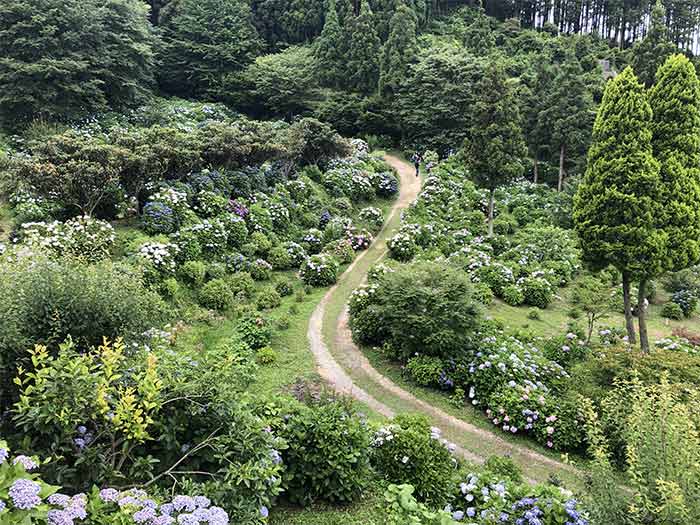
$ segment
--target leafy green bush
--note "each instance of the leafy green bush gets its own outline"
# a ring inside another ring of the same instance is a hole
[[[355,253],[349,240],[344,239],[340,239],[329,243],[323,248],[323,252],[330,255],[341,264],[347,264],[353,261]]]
[[[486,461],[484,465],[485,470],[499,477],[516,483],[520,483],[523,481],[523,477],[521,469],[513,460],[510,456],[490,456]]]
[[[382,274],[371,286],[362,288],[355,294],[362,294],[363,298],[360,302],[357,295],[350,303],[350,323],[354,336],[362,342],[372,344],[388,342],[406,357],[418,353],[429,356],[455,357],[464,353],[473,342],[481,320],[482,308],[473,295],[473,287],[469,279],[463,272],[446,265],[433,262],[418,262],[400,267],[393,272]]]
[[[401,262],[406,262],[411,260],[417,252],[418,248],[411,236],[405,233],[397,233],[388,241],[389,253],[390,257]]]
[[[392,483],[405,482],[415,487],[417,498],[433,507],[442,507],[450,500],[455,480],[456,462],[450,451],[455,446],[441,439],[439,429],[430,427],[429,420],[424,416],[398,416],[391,424],[376,431],[372,443],[372,463],[383,478]]]
[[[255,282],[249,273],[245,272],[237,273],[227,278],[229,286],[234,296],[249,299],[253,297],[255,293]]]
[[[293,262],[292,257],[288,250],[281,246],[276,246],[270,250],[268,257],[268,261],[272,266],[276,270],[287,270],[293,268]]]
[[[180,271],[183,280],[189,284],[193,285],[195,287],[201,286],[204,282],[206,274],[206,266],[204,262],[200,261],[187,261],[181,266]]]
[[[524,301],[524,295],[522,291],[518,286],[514,285],[509,285],[504,288],[503,293],[503,300],[508,304],[512,306],[520,306]]]
[[[515,279],[512,270],[504,264],[498,263],[494,263],[480,267],[477,271],[476,274],[480,281],[488,285],[494,293],[499,297],[503,295],[504,288],[515,283]]]
[[[698,297],[694,291],[686,290],[680,290],[672,294],[671,301],[681,307],[684,317],[691,317],[698,305]]]
[[[287,494],[292,501],[306,505],[318,500],[323,500],[333,503],[349,503],[358,499],[369,480],[369,434],[363,421],[342,402],[332,402],[310,407],[302,406],[288,420],[278,434],[287,441],[288,447],[283,453],[284,463],[286,467],[284,478]]]
[[[534,277],[532,276],[519,280],[518,285],[522,291],[525,304],[543,309],[547,309],[553,298],[553,290],[552,286],[547,280],[542,277]]]
[[[300,277],[305,284],[313,286],[328,286],[333,284],[337,281],[338,264],[333,257],[327,254],[320,254],[309,257],[302,265],[300,271]]]
[[[55,350],[55,344],[69,336],[82,348],[99,345],[103,337],[136,336],[165,321],[169,315],[168,308],[157,293],[146,288],[137,270],[128,265],[105,262],[94,265],[85,265],[75,261],[59,260],[51,261],[36,257],[0,262],[0,328],[0,370],[4,370],[2,387],[5,393],[15,390],[7,382],[17,366],[25,363],[26,350],[36,344],[45,344]]]
[[[206,308],[223,311],[231,307],[234,302],[234,296],[226,280],[222,279],[215,279],[203,285],[199,292],[198,297],[199,303]]]
[[[212,262],[206,265],[206,279],[209,280],[220,279],[224,279],[227,275],[226,265],[220,262]]]
[[[668,319],[679,320],[683,319],[684,315],[683,310],[680,305],[675,302],[669,301],[663,305],[661,312],[661,316]]]
[[[256,350],[256,358],[258,362],[262,365],[267,365],[272,364],[276,362],[278,358],[277,353],[273,348],[267,346]]]
[[[401,485],[390,484],[387,489],[384,495],[388,513],[387,518],[387,525],[456,525],[457,523],[447,511],[431,511],[424,503],[418,503],[413,495],[415,490],[413,486],[405,484]]]
[[[250,264],[249,272],[251,277],[256,281],[265,281],[270,279],[272,274],[272,266],[266,261],[262,259],[257,259]]]
[[[444,366],[442,361],[439,357],[421,356],[417,356],[409,359],[405,366],[405,371],[411,379],[421,386],[438,386],[440,377],[443,371]]]
[[[267,310],[275,308],[281,305],[281,295],[274,289],[269,287],[262,290],[258,295],[256,299],[256,305],[258,309],[263,310]]]
[[[480,282],[474,284],[474,298],[481,304],[485,306],[489,306],[493,302],[494,294],[491,288],[485,283]]]
[[[293,284],[290,281],[284,280],[276,283],[275,285],[275,289],[281,297],[289,296],[293,294],[294,288]]]
[[[236,332],[240,337],[242,342],[251,348],[255,350],[265,347],[270,343],[272,336],[272,330],[269,321],[263,317],[251,315],[242,318],[236,326]]]

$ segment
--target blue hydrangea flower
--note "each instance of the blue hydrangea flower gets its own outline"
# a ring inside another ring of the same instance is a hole
[[[0,465],[4,463],[7,459],[9,455],[9,453],[8,449],[4,448],[0,448]]]
[[[9,495],[14,505],[17,509],[26,510],[34,508],[41,503],[41,499],[39,495],[41,488],[40,484],[34,481],[26,479],[17,479],[12,485],[9,490]]]
[[[108,488],[100,490],[99,495],[100,499],[105,502],[115,502],[119,496],[119,492],[115,489],[111,488]]]
[[[64,510],[50,510],[47,514],[47,520],[49,525],[74,525],[72,517]]]
[[[30,471],[36,469],[38,466],[36,462],[29,457],[24,455],[18,455],[13,462],[14,465],[20,464],[24,467],[25,471]]]

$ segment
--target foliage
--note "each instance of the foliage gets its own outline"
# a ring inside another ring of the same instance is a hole
[[[201,261],[187,261],[181,266],[180,272],[184,280],[195,287],[201,286],[204,282],[206,274],[206,265]]]
[[[663,305],[661,312],[661,316],[667,319],[680,320],[684,319],[684,314],[683,310],[681,306],[675,302],[669,301]]]
[[[673,55],[659,68],[656,82],[650,93],[649,99],[654,118],[652,126],[654,156],[660,163],[664,210],[663,226],[668,236],[668,260],[665,266],[674,271],[682,270],[700,261],[700,214],[694,206],[700,198],[700,137],[700,85],[694,67],[684,55]]]
[[[320,254],[309,257],[302,265],[300,269],[300,277],[304,283],[313,286],[326,286],[334,284],[337,280],[338,264],[332,256],[328,254]]]
[[[104,335],[110,339],[120,336],[137,336],[153,326],[163,322],[168,310],[156,293],[146,289],[138,273],[127,265],[107,262],[91,266],[65,260],[49,261],[38,258],[32,260],[0,261],[0,289],[4,299],[0,307],[0,356],[5,374],[13,374],[17,366],[25,363],[25,351],[36,343],[49,346],[55,352],[55,345],[71,335],[75,344],[83,348],[98,345]],[[7,382],[6,375],[3,382],[3,392],[13,392]],[[3,396],[3,405],[10,400]]]
[[[456,522],[451,518],[450,514],[444,511],[430,511],[426,505],[417,502],[413,494],[415,489],[410,485],[400,485],[390,484],[385,493],[385,500],[388,507],[388,525],[454,525]]]
[[[378,35],[374,17],[369,2],[362,2],[358,16],[351,16],[346,22],[344,30],[348,41],[345,66],[347,68],[344,77],[346,86],[352,90],[368,93],[376,89],[379,79],[379,53],[381,44]]]
[[[369,478],[369,434],[366,429],[364,421],[343,403],[337,401],[325,403],[310,407],[300,407],[287,421],[279,434],[288,442],[288,447],[283,453],[285,467],[284,482],[287,492],[291,500],[305,505],[318,500],[323,500],[335,503],[350,503],[359,497]]]
[[[115,235],[113,227],[107,222],[94,219],[87,217],[77,217],[63,223],[56,221],[49,223],[24,223],[21,230],[20,237],[23,242],[34,249],[44,252],[53,257],[69,256],[89,262],[95,262],[108,258],[114,243]]]
[[[431,428],[428,419],[423,416],[399,416],[390,424],[377,430],[373,438],[372,463],[384,478],[393,483],[404,481],[414,487],[418,499],[434,508],[443,506],[449,501],[454,481],[456,462],[451,453],[456,447],[442,438],[440,430],[435,427]]]
[[[389,24],[389,35],[382,47],[379,62],[380,75],[379,80],[379,92],[383,95],[390,95],[396,91],[406,73],[407,67],[415,58],[417,47],[417,18],[415,12],[406,5],[400,4],[391,17]]]
[[[226,83],[230,75],[243,69],[263,48],[253,22],[249,3],[240,1],[223,3],[216,0],[185,0],[169,4],[167,13],[163,13],[162,34],[163,43],[157,57],[159,62],[158,81],[168,92],[182,96],[221,98],[226,94]]]
[[[666,9],[661,1],[652,2],[650,26],[648,31],[643,40],[635,45],[632,49],[632,66],[640,80],[647,88],[651,88],[654,83],[658,69],[664,64],[665,60],[675,52],[676,48],[669,39],[666,20],[667,16]]]
[[[3,58],[0,68],[0,112],[3,124],[10,128],[20,127],[35,119],[47,121],[71,121],[81,119],[112,107],[118,109],[141,102],[148,95],[153,82],[153,51],[154,39],[147,20],[147,8],[144,3],[136,0],[111,0],[107,2],[68,0],[64,1],[46,0],[30,3],[19,0],[4,1],[0,13],[0,54]]]
[[[266,288],[259,293],[256,299],[256,305],[258,309],[263,310],[273,309],[281,305],[281,297],[279,293],[273,288]]]
[[[231,307],[234,302],[234,296],[226,280],[222,279],[215,279],[204,284],[198,293],[198,299],[201,305],[205,307],[217,310],[225,310]]]
[[[460,355],[472,343],[481,318],[481,307],[472,296],[473,289],[469,280],[460,272],[443,264],[415,263],[382,275],[368,288],[361,288],[353,294],[350,305],[350,324],[355,338],[365,343],[389,342],[398,351],[407,356],[417,352],[430,356],[447,357]],[[365,296],[367,300],[359,301],[356,293]]]

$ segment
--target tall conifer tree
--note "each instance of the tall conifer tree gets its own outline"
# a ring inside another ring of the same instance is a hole
[[[667,57],[674,53],[677,49],[669,39],[666,23],[666,10],[661,0],[657,0],[651,12],[651,25],[649,31],[643,40],[634,46],[632,52],[632,66],[639,79],[646,87],[650,87],[653,83],[657,69],[662,66]]]
[[[390,20],[389,28],[389,36],[381,51],[379,90],[382,95],[387,95],[394,92],[405,75],[408,64],[415,59],[417,48],[416,42],[417,34],[417,18],[414,12],[404,5],[400,5]]]
[[[552,149],[556,148],[559,158],[558,191],[562,191],[565,176],[567,155],[575,151],[583,152],[588,140],[593,114],[593,98],[587,87],[583,71],[578,60],[573,54],[569,54],[563,64],[559,66],[547,99],[546,106],[538,120],[550,128]]]
[[[700,85],[694,66],[685,56],[678,54],[670,57],[658,71],[655,84],[650,93],[650,104],[654,115],[652,128],[654,156],[660,163],[663,188],[662,201],[664,205],[663,227],[668,234],[669,243],[667,269],[677,271],[697,263],[700,259]]]
[[[527,148],[523,138],[519,110],[513,87],[510,84],[503,64],[495,57],[487,67],[485,73],[476,86],[477,100],[474,106],[474,110],[465,150],[468,166],[472,176],[479,186],[489,189],[488,230],[489,237],[493,235],[494,204],[495,189],[522,175],[524,168],[521,160],[527,155]]]
[[[338,86],[341,76],[341,69],[344,58],[344,50],[342,30],[339,21],[335,0],[329,0],[324,27],[315,45],[314,55],[316,59],[318,67],[318,76],[323,83],[334,87]]]
[[[629,66],[619,76],[608,82],[594,125],[592,143],[589,151],[587,171],[574,199],[573,216],[576,230],[582,242],[584,260],[594,267],[615,266],[623,275],[623,292],[627,332],[631,344],[636,341],[630,289],[633,278],[640,279],[638,312],[642,350],[648,350],[645,319],[645,286],[648,278],[661,271],[666,255],[666,233],[656,227],[663,208],[660,198],[662,188],[658,162],[653,158],[651,125],[652,112],[644,89]]]
[[[368,1],[363,1],[361,7],[359,15],[346,21],[346,31],[350,42],[347,57],[347,71],[348,87],[363,93],[370,93],[377,88],[379,77],[379,53],[381,45],[373,15]]]

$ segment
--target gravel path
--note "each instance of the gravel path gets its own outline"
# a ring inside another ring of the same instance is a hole
[[[323,323],[327,305],[338,292],[338,284],[327,292],[314,311],[309,321],[308,334],[311,350],[315,357],[319,374],[337,392],[351,396],[385,417],[392,418],[396,412],[385,403],[377,399],[355,384],[348,372],[355,373],[360,372],[381,388],[382,395],[401,400],[402,404],[410,406],[410,411],[427,414],[435,425],[455,436],[459,436],[458,451],[468,461],[481,464],[486,458],[470,450],[468,445],[460,447],[460,443],[479,443],[479,450],[486,448],[494,453],[509,455],[531,475],[526,466],[536,464],[559,472],[568,471],[577,477],[574,468],[530,449],[503,440],[496,434],[457,418],[429,404],[403,389],[374,369],[362,352],[353,342],[348,324],[348,312],[346,306],[337,321],[334,339],[334,350],[337,355],[342,355],[343,366],[338,362],[328,348],[323,339]],[[391,219],[414,201],[420,191],[420,179],[416,177],[414,167],[396,157],[388,155],[384,159],[397,170],[401,180],[400,194],[385,223],[389,231],[382,230],[374,244],[356,259],[339,278],[339,284],[357,272],[357,264],[368,256],[378,260],[387,252],[386,239],[390,237],[395,227],[391,225]],[[543,481],[547,477],[538,470],[537,481]]]

